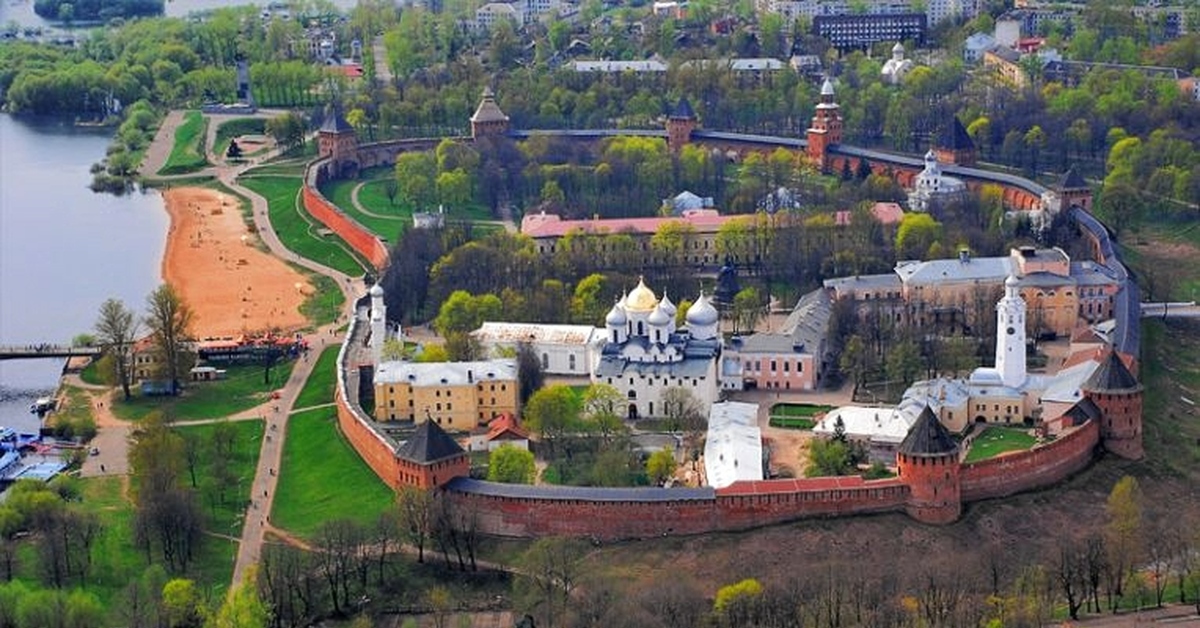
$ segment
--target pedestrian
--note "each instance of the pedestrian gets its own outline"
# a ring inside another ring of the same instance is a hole
[[[100,464],[100,469],[103,474],[105,471],[105,466],[104,464]]]
[[[264,488],[263,495],[265,498],[269,492],[265,489]]]

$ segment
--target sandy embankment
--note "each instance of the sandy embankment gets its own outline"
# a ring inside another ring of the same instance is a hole
[[[211,189],[182,187],[163,190],[163,197],[171,221],[162,268],[164,282],[172,284],[194,313],[192,331],[199,338],[226,336],[270,330],[291,331],[304,327],[307,322],[298,309],[312,288],[305,277],[277,258],[257,248],[258,238],[245,224],[236,198]]]

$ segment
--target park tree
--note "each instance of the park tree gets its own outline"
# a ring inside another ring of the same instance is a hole
[[[515,447],[510,444],[505,444],[491,452],[489,456],[488,473],[488,481],[515,484],[534,484],[536,469],[533,453],[525,449]]]
[[[815,438],[809,441],[808,454],[809,461],[804,473],[806,477],[842,476],[854,473],[852,446],[843,440]]]
[[[180,387],[181,373],[189,366],[192,356],[188,346],[191,336],[192,311],[170,284],[163,284],[149,295],[147,302],[147,316],[145,322],[151,333],[151,339],[162,360],[163,377],[170,382],[173,392],[177,392]]]
[[[625,407],[626,399],[616,388],[607,384],[597,383],[589,386],[585,391],[583,397],[582,417],[589,430],[599,434],[605,443],[611,442],[614,437],[626,430],[621,418],[621,414]]]
[[[118,382],[127,401],[131,398],[131,386],[133,375],[132,361],[133,345],[140,331],[138,319],[134,312],[128,309],[122,301],[110,298],[101,305],[99,316],[95,324],[96,339],[109,357],[114,371],[114,381]]]
[[[181,476],[185,457],[183,439],[167,427],[161,413],[153,413],[140,421],[133,435],[129,451],[129,460],[135,493],[134,538],[139,548],[145,552],[148,559],[158,550],[169,569],[183,571],[190,564],[201,537],[201,514],[193,490],[182,485]]]
[[[661,486],[674,475],[677,465],[675,454],[670,448],[664,448],[651,454],[646,461],[646,473],[651,482],[657,486]]]
[[[917,212],[909,212],[903,217],[897,231],[895,243],[898,256],[902,259],[921,259],[933,243],[941,239],[943,230],[942,225],[929,214]]]
[[[433,204],[437,196],[436,178],[437,174],[436,161],[433,155],[427,152],[407,152],[398,156],[394,167],[395,175],[398,185],[400,198],[415,210],[420,211],[428,210]]]
[[[607,283],[605,275],[598,273],[592,273],[576,283],[570,306],[571,319],[576,323],[581,324],[594,325],[602,321],[609,307],[604,298],[607,291]]]
[[[307,126],[301,116],[293,111],[285,114],[271,118],[265,123],[265,132],[269,135],[286,151],[303,145]]]
[[[434,328],[443,336],[456,332],[467,333],[478,328],[484,321],[500,319],[503,306],[499,298],[492,294],[485,294],[474,296],[463,290],[456,290],[443,302],[433,323]]]
[[[1108,586],[1111,611],[1116,611],[1124,594],[1125,582],[1135,563],[1141,556],[1143,544],[1143,510],[1141,490],[1136,479],[1131,476],[1124,476],[1114,486],[1106,502],[1107,523],[1105,530],[1105,537],[1108,553]]]
[[[162,593],[163,606],[167,619],[167,625],[171,628],[201,628],[205,623],[207,610],[193,580],[181,578],[176,578],[168,581],[164,586]]]
[[[866,382],[866,376],[868,360],[866,344],[861,336],[854,334],[847,341],[839,358],[839,367],[844,375],[849,375],[858,387]]]
[[[732,313],[734,321],[734,332],[752,332],[765,313],[765,303],[757,288],[747,287],[738,292],[733,299]]]
[[[915,342],[908,339],[895,345],[888,354],[886,358],[886,366],[888,379],[899,381],[906,385],[912,383],[920,373],[921,367],[921,360],[920,351]]]
[[[532,344],[528,342],[518,342],[516,350],[516,359],[518,371],[519,389],[519,402],[523,406],[527,403],[532,395],[543,387],[545,382],[545,369]]]
[[[552,458],[557,441],[578,425],[580,412],[579,398],[569,386],[561,385],[553,385],[536,391],[530,398],[524,409],[524,418],[527,427],[540,435],[550,448]]]
[[[257,566],[251,566],[246,572],[242,580],[225,599],[207,624],[205,628],[267,628],[269,611],[259,594],[257,586]]]
[[[539,619],[539,625],[560,626],[581,575],[583,548],[578,541],[560,537],[547,537],[538,540],[523,554],[519,562],[521,569],[518,586],[529,606]]]
[[[754,610],[763,596],[763,587],[757,579],[745,579],[734,584],[723,586],[718,590],[714,599],[713,608],[714,613],[727,625],[734,626],[758,624],[752,618],[758,613]]]
[[[431,534],[433,498],[431,492],[407,485],[398,492],[396,503],[396,515],[401,533],[406,541],[417,549],[419,563],[424,563],[424,551]]]

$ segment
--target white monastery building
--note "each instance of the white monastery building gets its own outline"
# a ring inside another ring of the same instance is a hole
[[[740,481],[758,481],[764,479],[764,461],[761,434],[757,421],[759,404],[736,402],[723,402],[713,404],[709,415],[704,454],[704,467],[708,486],[719,489]]]
[[[540,360],[543,371],[548,374],[561,375],[589,376],[598,362],[606,339],[606,330],[585,325],[539,324],[495,322],[485,322],[479,329],[471,333],[490,354],[496,354],[497,350],[514,351],[520,343],[528,343]]]

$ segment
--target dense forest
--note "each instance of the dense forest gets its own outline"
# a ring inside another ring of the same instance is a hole
[[[68,24],[75,21],[106,21],[116,18],[128,18],[163,14],[164,0],[34,0],[34,10],[37,15],[50,20],[58,20]]]

